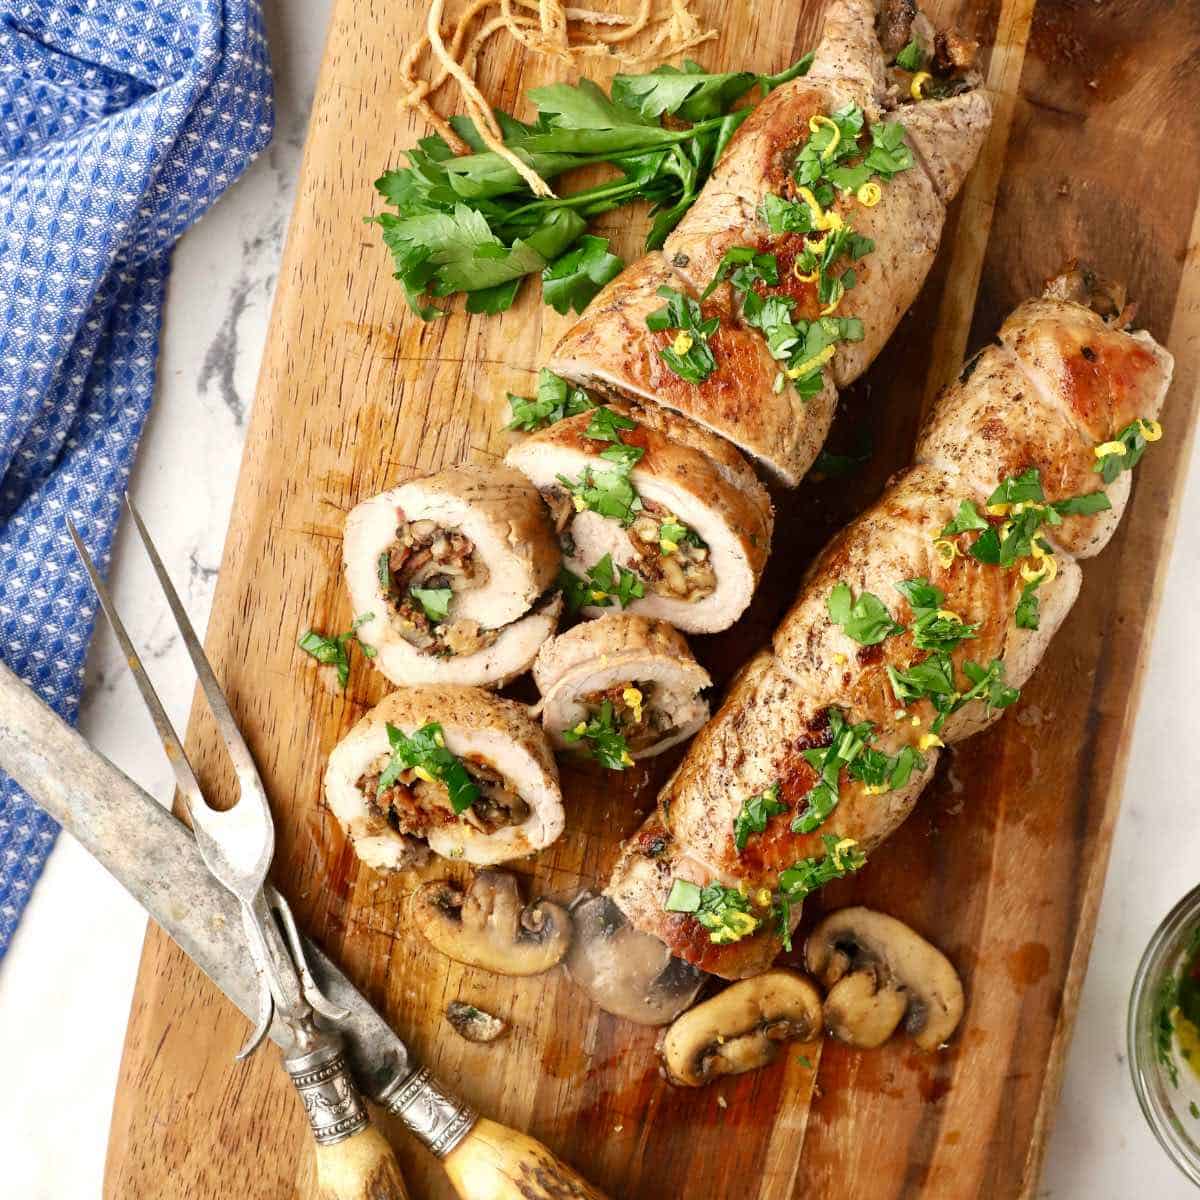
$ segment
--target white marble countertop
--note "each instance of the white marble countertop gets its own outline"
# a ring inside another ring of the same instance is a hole
[[[275,143],[178,246],[166,311],[158,397],[132,487],[198,626],[208,617],[236,476],[331,0],[268,0],[267,15],[277,80],[278,125]],[[1039,1197],[1073,1200],[1183,1199],[1195,1193],[1156,1146],[1138,1110],[1125,1063],[1124,1010],[1137,958],[1161,916],[1198,878],[1186,850],[1197,834],[1193,781],[1200,777],[1194,678],[1200,647],[1194,600],[1200,582],[1200,458],[1194,458],[1136,731],[1099,925]],[[0,1089],[0,1130],[4,1130],[0,1193],[22,1200],[82,1200],[100,1195],[112,1100],[145,923],[139,908],[70,838],[60,839],[0,972],[0,1058],[10,1085]],[[164,802],[171,793],[170,775],[111,637],[103,630],[92,649],[81,728],[101,750]],[[185,721],[194,678],[149,582],[146,563],[122,534],[112,574],[118,603],[177,724]]]

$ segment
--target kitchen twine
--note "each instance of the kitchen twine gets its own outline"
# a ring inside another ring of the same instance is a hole
[[[269,142],[274,124],[270,69],[259,0],[0,0],[0,656],[62,716],[74,721],[79,705],[85,653],[94,625],[96,604],[63,523],[70,514],[96,561],[106,570],[120,505],[154,388],[161,312],[173,244]],[[4,954],[59,828],[9,780],[0,775],[0,958]]]

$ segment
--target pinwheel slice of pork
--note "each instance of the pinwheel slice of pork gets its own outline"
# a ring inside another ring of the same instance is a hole
[[[556,578],[561,554],[550,521],[536,490],[518,472],[502,465],[465,465],[405,483],[358,504],[347,517],[344,542],[344,567],[356,615],[371,614],[358,629],[361,640],[375,649],[374,663],[395,683],[447,682],[498,686],[526,670],[539,646],[555,630],[560,601],[545,594]]]
[[[329,757],[324,786],[328,804],[361,861],[379,872],[406,870],[420,863],[430,850],[443,857],[485,866],[517,858],[550,845],[563,832],[564,814],[555,764],[544,734],[523,706],[478,688],[446,685],[402,688],[386,696],[343,737]],[[478,796],[465,811],[456,815],[447,781],[422,763],[386,774],[393,760],[395,732],[407,739],[435,724],[444,749],[461,762]]]
[[[610,614],[561,634],[542,647],[533,666],[534,679],[542,696],[542,722],[554,746],[563,750],[579,747],[563,735],[586,724],[607,706],[633,760],[655,756],[687,739],[709,718],[709,707],[701,692],[712,685],[709,675],[696,661],[684,637],[666,623],[630,614]]]
[[[581,483],[614,479],[614,464],[602,456],[613,444],[588,435],[595,413],[585,413],[563,420],[515,445],[505,458],[539,489],[555,518],[562,542],[565,568],[584,581],[606,556],[614,569],[630,570],[640,582],[641,598],[627,596],[626,609],[647,617],[662,619],[687,632],[713,632],[732,625],[750,602],[769,554],[773,517],[769,499],[729,446],[714,458],[691,442],[704,441],[705,435],[683,430],[683,422],[631,411],[636,427],[621,431],[623,443],[643,453],[626,476],[636,498],[615,515],[604,515],[578,497]],[[620,601],[604,589],[591,589],[595,602],[583,605],[584,615],[597,616]]]

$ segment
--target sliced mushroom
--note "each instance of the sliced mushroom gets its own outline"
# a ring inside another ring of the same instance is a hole
[[[804,975],[779,967],[737,983],[678,1018],[661,1037],[659,1047],[670,1082],[683,1086],[700,1087],[719,1077],[758,1069],[775,1060],[782,1042],[812,1040],[820,1036],[822,1020],[821,1000],[817,989]]]
[[[523,908],[516,878],[506,872],[487,870],[478,873],[467,892],[451,880],[436,880],[422,886],[411,897],[411,917],[418,930],[439,951],[457,961],[503,975],[526,976],[541,974],[563,959],[571,940],[572,922],[564,907],[542,899]]]
[[[478,1043],[488,1043],[494,1041],[506,1031],[507,1025],[503,1020],[472,1005],[459,1001],[453,1001],[448,1006],[445,1014],[448,1022],[457,1033],[467,1040]]]
[[[693,1002],[707,974],[671,955],[667,946],[654,936],[640,932],[629,924],[621,910],[607,896],[583,895],[572,907],[575,936],[565,963],[570,977],[601,1009],[639,1024],[654,1026],[668,1023]]]
[[[935,1050],[951,1037],[963,1013],[964,997],[961,983],[952,964],[940,951],[896,918],[861,906],[840,909],[824,918],[809,935],[804,949],[807,968],[827,988],[823,1019],[830,1034],[842,1041],[861,1048],[876,1047],[888,1039],[903,1020],[905,1030],[922,1050]]]

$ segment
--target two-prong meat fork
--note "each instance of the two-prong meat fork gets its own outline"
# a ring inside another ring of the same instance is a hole
[[[318,1188],[327,1200],[405,1200],[404,1183],[390,1146],[374,1128],[345,1061],[340,1036],[316,1025],[315,1012],[334,1025],[349,1014],[320,993],[306,961],[300,936],[286,899],[266,881],[275,848],[274,825],[259,773],[201,645],[141,519],[127,497],[128,510],[164,592],[181,637],[192,660],[217,727],[231,757],[239,783],[239,801],[229,810],[217,810],[207,804],[184,750],[88,552],[72,522],[67,522],[69,532],[152,718],[173,769],[204,862],[212,874],[239,900],[248,947],[262,985],[256,1026],[237,1057],[247,1057],[262,1041],[275,1022],[284,1025],[294,1052],[285,1052],[284,1063],[302,1098],[317,1144]]]

